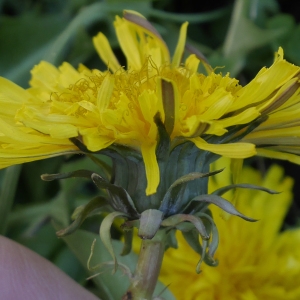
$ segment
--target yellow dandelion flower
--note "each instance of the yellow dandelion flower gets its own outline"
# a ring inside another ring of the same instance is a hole
[[[164,41],[152,25],[141,15],[132,11],[126,11],[123,18],[117,17],[114,24],[119,44],[127,59],[127,68],[122,67],[115,56],[106,37],[100,32],[94,39],[94,45],[102,60],[106,63],[108,71],[91,70],[81,64],[77,70],[66,62],[57,68],[44,61],[33,68],[29,89],[23,89],[4,78],[0,78],[0,168],[11,165],[68,153],[83,153],[78,143],[82,144],[87,151],[98,152],[116,145],[124,146],[141,155],[144,163],[147,180],[146,195],[155,194],[161,181],[162,172],[159,166],[157,155],[159,131],[155,116],[159,116],[171,142],[170,150],[185,142],[193,143],[201,150],[232,158],[246,158],[256,154],[255,145],[268,147],[259,148],[258,154],[292,160],[298,163],[299,142],[298,117],[296,111],[299,105],[299,68],[283,60],[283,51],[280,49],[273,65],[269,68],[263,68],[249,84],[243,87],[239,85],[237,80],[229,76],[215,73],[198,52],[189,47],[192,53],[183,62],[187,28],[187,23],[182,24],[176,49],[172,58]],[[208,71],[207,75],[198,72],[198,66],[202,62]]]
[[[289,300],[300,299],[300,256],[299,252],[300,238],[300,229],[292,229],[281,232],[282,223],[292,199],[291,189],[294,181],[288,177],[283,177],[283,170],[278,166],[273,165],[263,178],[258,171],[250,168],[245,168],[242,174],[242,181],[276,189],[283,192],[277,195],[271,195],[252,190],[239,190],[239,200],[236,207],[247,214],[260,220],[255,223],[249,223],[235,217],[225,220],[221,217],[220,210],[216,208],[212,208],[214,220],[219,230],[220,242],[215,257],[219,262],[218,267],[211,267],[207,265],[202,265],[202,272],[199,276],[193,271],[200,255],[193,251],[184,239],[181,234],[177,233],[179,249],[168,249],[165,255],[160,279],[163,283],[167,284],[177,299],[188,299],[252,300],[256,299]],[[211,177],[209,187],[211,191],[226,184],[230,184],[230,173],[223,175]],[[233,193],[226,194],[229,199],[233,196]],[[224,161],[216,163],[224,167]]]

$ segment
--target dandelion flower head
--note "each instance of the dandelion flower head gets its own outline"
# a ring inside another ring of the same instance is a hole
[[[239,85],[238,80],[229,76],[215,73],[199,53],[190,48],[192,53],[183,60],[186,43],[187,22],[181,26],[178,42],[172,58],[168,48],[160,35],[144,17],[135,12],[126,11],[123,18],[117,16],[114,24],[118,40],[127,60],[127,68],[122,67],[114,54],[106,37],[101,32],[93,39],[96,50],[107,66],[105,71],[91,70],[81,64],[78,69],[65,62],[58,68],[44,61],[33,68],[30,88],[24,89],[3,78],[0,79],[0,168],[15,164],[68,153],[83,153],[74,142],[74,138],[84,145],[87,150],[95,153],[114,145],[122,145],[139,152],[144,162],[147,180],[146,195],[155,193],[160,181],[160,171],[156,153],[158,142],[158,129],[155,118],[158,114],[170,138],[172,149],[184,141],[191,142],[201,150],[232,158],[246,158],[256,154],[255,144],[260,146],[275,126],[276,130],[269,141],[267,150],[260,149],[260,155],[269,156],[284,151],[282,158],[298,162],[298,133],[291,146],[291,136],[298,130],[299,125],[295,122],[299,99],[298,67],[283,60],[283,51],[279,48],[274,64],[269,68],[263,68],[249,84],[243,87]],[[265,122],[263,128],[249,125],[263,115],[269,115],[274,112],[274,117]],[[198,68],[202,63],[207,69],[207,75],[198,72]],[[276,124],[284,126],[284,133]],[[294,131],[285,130],[290,126]],[[278,143],[278,134],[282,141]]]

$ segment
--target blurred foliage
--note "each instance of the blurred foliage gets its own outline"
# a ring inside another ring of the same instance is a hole
[[[189,21],[188,42],[200,50],[208,59],[213,67],[218,67],[221,72],[230,72],[232,76],[237,76],[243,85],[253,78],[260,68],[271,63],[275,52],[279,46],[284,48],[286,60],[300,65],[300,16],[296,1],[286,0],[251,0],[221,1],[165,0],[156,1],[146,0],[102,0],[0,0],[0,75],[28,88],[31,68],[41,60],[46,60],[58,66],[64,60],[77,67],[80,62],[91,68],[106,68],[100,61],[93,47],[91,38],[99,31],[103,31],[108,37],[120,61],[125,65],[125,59],[118,46],[113,26],[113,21],[116,14],[121,15],[123,9],[134,9],[145,15],[154,25],[172,50],[177,41],[179,29],[182,22]],[[60,157],[13,167],[0,171],[0,227],[1,233],[27,246],[52,261],[72,277],[104,299],[118,299],[126,283],[123,277],[118,275],[112,280],[108,273],[94,278],[94,284],[84,279],[90,275],[85,267],[92,240],[97,238],[93,261],[97,264],[110,259],[97,236],[102,216],[95,216],[84,222],[81,230],[63,240],[56,239],[55,229],[68,225],[71,221],[70,217],[77,206],[84,204],[100,192],[89,182],[80,179],[72,179],[60,182],[44,182],[40,180],[40,174],[85,169],[94,170],[101,174],[101,170],[88,158],[78,156],[65,158]],[[133,267],[136,259],[133,254],[121,259]],[[298,169],[287,164],[287,172],[294,176],[298,173]],[[120,235],[117,228],[112,235],[117,239]],[[167,299],[174,299],[166,292],[162,295]],[[117,249],[121,252],[120,242],[115,241]],[[299,213],[298,207],[294,206],[293,213]],[[294,220],[299,217],[291,214],[290,218]],[[120,291],[115,290],[115,286],[120,286]],[[261,159],[257,165],[262,166]],[[159,286],[159,292],[164,288]],[[295,190],[298,196],[300,191]]]

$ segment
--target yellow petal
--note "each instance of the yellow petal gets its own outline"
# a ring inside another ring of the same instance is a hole
[[[24,163],[38,160],[56,156],[78,153],[80,152],[77,147],[72,144],[64,146],[62,145],[49,145],[33,144],[29,144],[27,149],[21,150],[16,144],[14,148],[2,149],[0,147],[0,169],[5,168],[12,165]]]
[[[104,34],[100,32],[98,35],[93,38],[93,43],[95,48],[103,62],[114,72],[116,72],[120,67],[120,65],[116,57],[113,52],[109,42],[105,35]]]
[[[74,126],[70,124],[56,124],[49,126],[49,132],[51,137],[59,139],[67,139],[78,136],[78,129]]]
[[[1,88],[0,93],[0,102],[5,101],[6,104],[9,105],[9,102],[21,104],[22,103],[31,99],[32,95],[25,90],[9,80],[2,77],[0,77],[0,84]],[[1,105],[1,112],[6,109],[5,105]]]
[[[95,133],[94,135],[90,133],[82,136],[84,145],[86,145],[86,146],[89,150],[94,152],[99,151],[108,147],[114,142],[114,139],[111,138],[106,136],[101,136],[97,131],[92,129]]]
[[[197,72],[199,64],[200,64],[200,60],[197,58],[195,54],[193,54],[189,56],[188,57],[185,62],[185,67],[191,71],[195,74]],[[196,87],[199,88],[200,88],[200,86]]]
[[[147,181],[146,195],[150,195],[155,193],[159,184],[160,178],[160,173],[155,151],[156,151],[156,143],[154,143],[150,145],[143,145],[141,146],[141,150],[145,166]]]
[[[112,95],[114,87],[114,77],[113,77],[108,74],[107,74],[104,79],[98,92],[97,99],[97,105],[100,113],[104,111],[108,106],[110,102]]]
[[[274,151],[266,149],[261,148],[257,148],[257,155],[269,158],[279,159],[282,160],[286,160],[293,163],[298,164],[300,165],[300,156],[288,153]]]
[[[269,146],[265,148],[277,152],[291,153],[292,154],[300,155],[300,145],[286,145],[282,144],[284,145]]]
[[[257,145],[264,144],[277,145],[286,144],[295,145],[299,145],[300,143],[300,126],[294,126],[296,127],[282,128],[274,129],[262,131],[258,130],[250,133],[243,138],[243,141],[253,143]]]
[[[198,74],[194,73],[190,78],[190,89],[193,93],[194,92],[201,89],[201,84],[200,80],[198,76]]]
[[[59,73],[58,69],[51,64],[45,61],[42,61],[31,70],[32,77],[29,83],[33,87],[41,89],[51,90],[57,83],[57,78],[59,77]]]
[[[157,112],[160,112],[160,115],[162,115],[162,105],[158,105],[158,101],[157,96],[153,91],[147,91],[145,90],[139,95],[138,99],[139,103],[144,119],[149,123],[149,127],[148,136],[154,138],[152,137],[156,138],[157,132],[157,127],[154,121],[154,117]]]
[[[242,143],[214,144],[210,144],[206,142],[206,141],[199,137],[195,138],[188,139],[191,141],[200,149],[204,150],[227,157],[232,158],[239,158],[239,159],[253,156],[256,154],[255,145],[248,143]]]
[[[144,55],[152,56],[153,54],[151,50],[152,46],[155,50],[160,49],[161,53],[161,65],[166,63],[170,63],[170,57],[168,48],[166,44],[158,32],[148,20],[143,16],[135,11],[125,10],[124,13],[124,19],[130,23],[131,27],[135,32],[134,37],[139,40],[139,49],[142,63],[145,59],[149,59]],[[148,48],[148,52],[145,53],[144,48]]]
[[[177,44],[174,55],[172,61],[172,66],[175,67],[179,67],[183,56],[186,41],[186,37],[188,22],[186,22],[181,25],[181,26],[179,38]]]
[[[120,44],[120,46],[127,59],[128,64],[128,68],[132,68],[135,70],[139,70],[142,66],[142,60],[141,56],[138,42],[136,37],[136,33],[132,27],[132,25],[128,22],[122,19],[117,16],[115,21],[114,24],[116,31],[117,37]]]
[[[246,109],[240,113],[231,117],[226,118],[219,120],[215,120],[214,123],[219,124],[223,127],[225,128],[231,126],[241,124],[245,124],[249,123],[257,118],[260,114],[258,110],[256,108],[252,107],[247,109]]]
[[[68,88],[71,86],[75,85],[77,82],[83,78],[82,74],[81,74],[70,64],[66,62],[65,62],[59,67],[60,75],[58,80],[58,84],[61,86]]]
[[[298,74],[300,70],[300,68],[289,63],[284,60],[279,60],[281,61],[275,62],[269,69],[263,68],[253,80],[239,91],[236,95],[239,100],[232,106],[231,111],[239,109],[248,105],[252,105],[261,101],[267,98],[276,90],[282,86]]]
[[[233,96],[224,89],[222,88],[221,88],[217,90],[204,101],[208,103],[209,103],[208,108],[205,112],[201,114],[201,118],[204,120],[211,120],[218,119],[224,115],[232,104],[233,102]]]
[[[10,125],[2,119],[0,117],[0,131],[2,135],[13,138],[13,140],[18,141],[16,142],[26,143],[30,142],[34,143],[45,142],[43,136],[33,135],[29,135],[20,130],[17,126]]]

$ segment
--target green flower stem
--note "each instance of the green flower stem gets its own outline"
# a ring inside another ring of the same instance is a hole
[[[159,230],[154,237],[150,240],[143,240],[141,246],[138,260],[135,272],[131,283],[126,293],[121,300],[133,299],[131,300],[151,299],[157,282],[161,267],[164,253],[165,247],[164,243],[166,234],[164,230]]]

